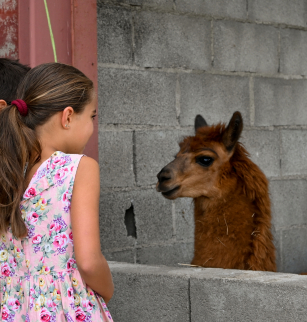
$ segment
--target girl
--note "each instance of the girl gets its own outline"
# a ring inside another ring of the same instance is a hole
[[[93,131],[93,120],[96,114],[93,84],[86,76],[74,67],[58,63],[42,64],[29,71],[18,89],[17,98],[10,106],[3,108],[0,113],[0,293],[2,321],[94,321],[113,321],[105,303],[109,301],[113,293],[113,284],[109,267],[100,249],[99,226],[99,168],[96,161],[81,154]]]

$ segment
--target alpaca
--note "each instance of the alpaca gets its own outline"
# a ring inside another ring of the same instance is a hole
[[[204,267],[250,270],[271,271],[276,271],[275,252],[271,230],[271,219],[270,200],[268,190],[268,182],[265,176],[258,166],[249,159],[249,154],[238,140],[243,128],[243,120],[240,112],[235,112],[228,125],[222,124],[208,126],[204,118],[198,114],[195,119],[195,136],[186,137],[179,145],[180,149],[174,160],[164,167],[157,176],[158,180],[156,188],[166,198],[171,200],[181,197],[189,197],[194,199],[195,238],[194,243],[194,257],[191,264]]]

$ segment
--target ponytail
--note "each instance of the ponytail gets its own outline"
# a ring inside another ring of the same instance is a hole
[[[41,151],[35,132],[25,125],[21,119],[22,117],[14,104],[3,109],[0,114],[0,202],[0,233],[5,232],[10,225],[13,235],[17,237],[25,237],[27,233],[25,223],[21,217],[19,205],[24,191],[24,171],[26,167],[29,169],[38,161]]]
[[[21,238],[27,236],[27,228],[21,215],[20,204],[25,188],[25,178],[27,174],[35,164],[40,160],[41,154],[41,147],[35,131],[36,126],[44,124],[50,117],[56,113],[64,110],[67,106],[71,106],[76,113],[81,113],[87,103],[91,102],[93,89],[93,83],[82,73],[74,67],[57,63],[50,63],[38,66],[29,71],[18,89],[17,96],[25,102],[28,110],[26,115],[22,116],[16,105],[10,105],[4,108],[0,112],[0,234],[5,232],[10,225],[14,237]]]

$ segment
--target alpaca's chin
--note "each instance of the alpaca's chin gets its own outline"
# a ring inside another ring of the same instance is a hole
[[[162,195],[166,198],[172,200],[177,198],[177,196],[178,198],[177,193],[180,188],[180,186],[178,186],[170,190],[162,192]]]

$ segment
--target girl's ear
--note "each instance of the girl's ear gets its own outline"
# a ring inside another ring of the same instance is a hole
[[[5,100],[1,99],[0,100],[0,112],[1,110],[1,109],[5,108],[7,106],[7,102]]]
[[[63,128],[68,129],[72,120],[72,116],[74,113],[74,111],[72,107],[68,106],[63,110],[62,115],[61,124]]]

